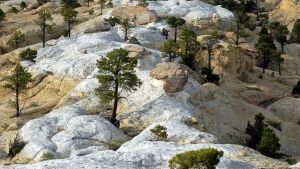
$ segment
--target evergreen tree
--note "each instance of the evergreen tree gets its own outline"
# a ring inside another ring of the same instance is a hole
[[[277,63],[279,74],[280,76],[281,74],[281,64],[284,62],[284,58],[281,57],[282,52],[277,50],[278,51],[274,51],[272,55],[273,55],[272,60],[276,65]]]
[[[261,29],[261,30],[259,34],[260,36],[265,34],[269,34],[268,31],[268,30],[264,25]]]
[[[267,156],[274,157],[276,155],[276,151],[278,151],[279,150],[281,145],[279,143],[279,139],[276,135],[273,130],[267,127],[266,126],[263,130],[261,137],[261,139],[258,145],[257,146],[257,150],[262,153],[262,154]]]
[[[300,43],[300,19],[297,19],[295,22],[294,26],[292,30],[292,36],[294,36],[296,40],[296,43]]]
[[[103,13],[103,9],[106,2],[106,0],[101,0],[99,1],[101,6],[100,11],[100,15],[104,14]]]
[[[283,54],[284,52],[284,46],[287,41],[287,36],[289,33],[287,26],[283,25],[282,26],[281,24],[277,26],[274,33],[275,40],[280,43],[281,46],[281,50]]]
[[[211,66],[212,54],[214,47],[217,43],[218,41],[216,37],[212,36],[208,36],[203,42],[203,46],[208,52],[208,66],[207,68],[212,70]]]
[[[80,6],[80,4],[76,1],[78,0],[61,0],[61,4],[63,5],[63,8],[76,8]]]
[[[108,53],[106,57],[104,57],[97,61],[97,66],[99,70],[99,74],[97,77],[99,83],[99,87],[95,90],[97,95],[98,95],[102,102],[109,102],[113,100],[113,108],[110,120],[114,124],[118,127],[118,122],[116,118],[116,113],[118,105],[118,101],[122,98],[121,91],[126,92],[131,92],[137,89],[141,84],[141,82],[136,75],[134,69],[136,65],[136,59],[128,57],[128,51],[124,49],[114,49],[113,51]]]
[[[5,83],[4,87],[11,90],[15,93],[15,101],[16,117],[19,117],[21,113],[22,109],[20,109],[19,103],[19,99],[20,93],[25,91],[27,89],[28,83],[32,81],[31,76],[31,74],[19,64],[18,64],[14,70],[12,75],[6,77],[5,79]]]
[[[247,145],[251,148],[256,149],[256,147],[259,143],[261,139],[261,137],[263,130],[267,125],[264,122],[265,117],[260,113],[256,115],[255,116],[255,122],[253,126],[251,125],[249,121],[248,121],[246,129],[246,135],[247,133],[250,137],[249,141],[248,139],[247,141]]]
[[[128,19],[120,19],[119,25],[120,24],[122,31],[123,29],[124,35],[124,40],[127,41],[128,39],[128,33],[131,27],[132,29],[133,26]]]
[[[28,6],[27,5],[23,0],[20,4],[21,9],[25,10],[24,9]]]
[[[1,8],[0,10],[0,24],[5,18],[5,14],[2,10]]]
[[[240,38],[244,36],[244,34],[245,34],[243,30],[244,30],[244,26],[242,25],[246,25],[249,24],[249,20],[250,18],[244,10],[240,9],[236,9],[234,12],[236,20],[236,22],[234,30],[235,38],[233,40],[235,44],[235,45],[240,46],[238,45],[245,42],[240,42]]]
[[[166,20],[168,25],[173,28],[174,28],[174,40],[176,43],[177,39],[177,31],[178,27],[179,27],[185,24],[186,22],[185,20],[181,18],[177,18],[173,16],[168,16]]]
[[[186,28],[182,30],[180,36],[179,35],[180,42],[179,40],[180,48],[180,55],[182,58],[183,64],[187,65],[188,66],[192,69],[194,69],[195,57],[199,50],[199,46],[200,46],[199,42],[197,41],[197,37],[196,33],[192,30]]]
[[[53,18],[52,18],[50,13],[49,10],[45,9],[41,9],[43,10],[38,11],[38,18],[34,21],[36,25],[38,25],[42,32],[42,39],[43,47],[45,47],[46,37],[46,30],[49,34],[52,30],[52,22]]]
[[[68,32],[68,37],[72,36],[71,35],[71,30],[72,24],[76,23],[76,19],[78,12],[76,11],[72,8],[62,8],[61,10],[61,14],[64,18],[64,21],[67,22]]]
[[[161,31],[161,35],[166,37],[164,38],[167,39],[168,39],[168,35],[169,31],[167,29],[163,28]]]
[[[117,24],[120,24],[121,22],[121,21],[119,17],[108,17],[110,18],[106,18],[103,20],[109,24],[109,25],[113,27]]]
[[[255,44],[255,46],[258,52],[262,58],[263,61],[262,62],[263,73],[265,73],[265,70],[268,66],[271,61],[271,56],[274,50],[276,50],[276,47],[273,41],[273,39],[271,35],[267,34],[262,34],[259,39],[257,44]]]
[[[19,56],[21,59],[22,60],[27,60],[33,62],[35,62],[35,60],[34,60],[37,56],[37,51],[35,50],[33,50],[29,48],[25,49],[27,50],[21,52]]]
[[[25,41],[25,34],[20,31],[15,31],[11,36],[9,40],[8,39],[8,44],[16,49],[18,48],[20,43]]]
[[[173,40],[167,40],[167,41],[162,44],[164,45],[162,45],[160,50],[162,53],[162,57],[168,57],[170,62],[172,62],[172,59],[176,57],[176,53],[178,52],[179,47],[178,43],[177,43]]]

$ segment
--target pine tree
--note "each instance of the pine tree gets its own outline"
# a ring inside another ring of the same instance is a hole
[[[45,9],[41,9],[43,10],[38,11],[38,18],[34,21],[36,25],[38,25],[42,32],[42,39],[43,47],[45,47],[46,39],[46,30],[49,34],[52,30],[52,22],[53,18],[52,18],[50,13],[49,10]]]
[[[133,26],[128,19],[120,19],[119,25],[120,24],[122,31],[123,29],[124,35],[124,40],[127,41],[128,39],[128,33],[131,27],[132,29]]]
[[[281,47],[281,50],[283,54],[284,52],[284,46],[287,41],[287,37],[289,33],[287,26],[283,25],[281,25],[281,24],[277,26],[274,33],[274,37],[276,41],[280,43]]]
[[[80,4],[76,1],[78,0],[61,0],[61,4],[63,5],[63,8],[76,8],[80,6]]]
[[[192,69],[194,69],[195,57],[199,50],[200,44],[197,40],[197,36],[195,32],[193,30],[184,28],[181,32],[181,33],[179,37],[180,41],[179,40],[180,51],[180,55],[182,58],[183,64],[187,65],[188,66]]]
[[[173,16],[168,16],[166,20],[168,25],[173,28],[174,28],[174,40],[176,43],[177,39],[177,31],[178,27],[179,27],[185,24],[186,22],[185,20],[181,18],[177,18]]]
[[[28,6],[27,5],[23,0],[20,4],[21,9],[25,10],[24,9]]]
[[[167,41],[162,44],[164,45],[162,45],[160,50],[162,53],[162,57],[168,57],[170,62],[172,62],[172,59],[176,57],[176,53],[178,52],[179,47],[178,43],[177,43],[173,40],[167,40]]]
[[[108,23],[111,27],[113,27],[117,24],[120,24],[121,23],[121,19],[118,17],[108,17],[110,18],[105,18],[104,21]]]
[[[260,113],[256,115],[255,116],[255,122],[253,126],[251,125],[249,121],[248,121],[246,129],[246,135],[247,133],[250,137],[249,141],[248,139],[247,141],[247,145],[251,148],[256,149],[256,147],[261,139],[261,137],[263,130],[266,126],[266,124],[264,122],[265,117]]]
[[[276,47],[273,41],[273,39],[271,35],[267,34],[264,34],[260,36],[257,44],[255,44],[255,46],[258,52],[262,58],[263,62],[262,64],[263,72],[264,74],[265,72],[265,70],[268,66],[271,61],[271,57],[274,50],[276,50]]]
[[[294,24],[294,26],[292,30],[292,36],[294,36],[296,40],[296,43],[300,43],[300,19],[297,19]]]
[[[166,37],[164,38],[167,39],[168,39],[168,35],[169,31],[167,29],[163,28],[161,31],[161,35]]]
[[[27,89],[28,83],[32,81],[31,76],[31,74],[19,64],[18,64],[14,70],[12,75],[6,77],[5,79],[5,83],[4,87],[13,91],[14,91],[15,95],[15,101],[16,117],[19,117],[21,113],[22,109],[20,109],[19,103],[19,99],[20,93],[25,91]]]
[[[276,50],[278,51],[274,51],[272,55],[273,57],[272,56],[272,60],[276,65],[277,63],[279,75],[281,75],[281,65],[284,61],[284,58],[281,57],[282,53],[283,52]]]
[[[240,38],[244,36],[245,32],[244,34],[244,27],[243,25],[249,24],[249,20],[250,18],[247,14],[246,12],[241,9],[236,9],[234,12],[236,20],[236,22],[234,30],[235,38],[233,40],[235,44],[235,45],[239,46],[242,43],[246,43],[245,42],[241,42],[240,39]]]
[[[136,75],[134,69],[136,65],[136,60],[128,57],[128,51],[124,49],[114,49],[113,51],[108,53],[107,56],[97,61],[97,66],[99,70],[99,74],[97,77],[99,83],[99,87],[95,90],[97,95],[98,95],[102,102],[109,102],[113,100],[113,108],[111,116],[110,121],[118,127],[118,122],[116,118],[116,113],[118,105],[118,101],[122,98],[121,91],[126,92],[131,92],[136,90],[141,84],[141,82]]]
[[[267,156],[274,157],[276,155],[276,151],[278,151],[279,150],[281,145],[279,143],[279,139],[276,135],[273,130],[267,127],[266,126],[263,130],[261,137],[261,139],[258,145],[257,146],[257,150],[262,153],[262,154]]]
[[[19,56],[21,59],[22,60],[27,60],[33,62],[35,62],[35,60],[34,60],[37,56],[37,51],[35,50],[33,50],[29,48],[25,49],[27,50],[21,52]]]
[[[71,32],[72,24],[76,23],[76,19],[78,12],[76,11],[72,8],[62,8],[61,10],[61,14],[64,18],[64,21],[67,22],[68,32],[68,37],[72,36],[71,35]]]
[[[204,48],[208,51],[208,66],[207,68],[212,70],[211,63],[212,58],[212,54],[214,47],[217,43],[218,41],[216,37],[214,36],[210,36],[206,37],[202,44]]]
[[[25,34],[20,31],[15,31],[11,36],[9,40],[8,39],[8,44],[16,49],[18,48],[20,43],[24,41],[25,41]]]

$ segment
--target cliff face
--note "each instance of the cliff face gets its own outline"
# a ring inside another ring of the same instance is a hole
[[[299,12],[300,10],[300,1],[298,0],[282,0],[270,14],[269,16],[271,21],[278,21],[283,23],[287,25],[290,30],[292,29],[294,24],[295,20],[300,18]]]

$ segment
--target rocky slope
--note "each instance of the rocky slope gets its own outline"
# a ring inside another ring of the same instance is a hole
[[[181,152],[211,147],[224,151],[224,156],[216,168],[220,169],[277,168],[290,166],[286,162],[266,157],[255,151],[244,146],[246,137],[245,132],[247,121],[253,121],[254,115],[260,112],[266,117],[266,121],[270,124],[280,124],[280,128],[273,128],[276,134],[280,138],[281,152],[294,157],[300,156],[299,99],[290,98],[290,90],[300,76],[290,72],[291,68],[283,67],[284,76],[279,76],[273,71],[268,71],[262,78],[258,78],[261,70],[255,67],[255,56],[252,50],[234,46],[223,41],[219,43],[222,47],[214,52],[213,66],[215,71],[221,75],[222,79],[220,86],[204,82],[203,77],[186,66],[175,63],[164,62],[158,48],[165,39],[160,32],[163,27],[169,28],[163,18],[168,15],[184,17],[189,23],[202,29],[221,28],[233,22],[233,14],[229,11],[220,7],[215,7],[200,1],[170,0],[168,1],[150,1],[147,8],[134,6],[137,2],[128,2],[128,6],[118,7],[108,11],[105,15],[96,17],[77,26],[71,38],[62,37],[47,42],[47,47],[39,49],[35,64],[22,60],[21,64],[34,74],[35,85],[30,88],[29,95],[34,97],[29,99],[24,111],[23,123],[13,128],[9,128],[10,123],[3,127],[0,140],[9,140],[13,134],[7,136],[8,131],[13,132],[20,128],[19,133],[27,144],[18,156],[11,160],[2,161],[6,164],[17,164],[8,166],[0,166],[5,169],[43,169],[64,168],[68,169],[87,168],[117,168],[155,169],[168,168],[168,160],[176,154]],[[127,98],[122,100],[118,112],[118,119],[120,119],[120,130],[105,119],[111,107],[101,103],[94,93],[94,89],[98,87],[96,61],[104,56],[115,48],[124,48],[128,50],[130,56],[135,58],[139,61],[135,71],[143,83],[139,89],[132,93],[122,93]],[[103,18],[121,15],[122,11],[127,11],[128,15],[124,16],[134,21],[136,25],[130,32],[130,36],[135,36],[139,40],[140,45],[129,44],[123,40],[123,33],[118,26],[112,28],[104,22]],[[17,55],[21,50],[15,50],[1,56],[2,70],[1,77],[11,70],[18,61]],[[151,134],[150,129],[159,124],[165,126],[168,134],[166,141],[158,141],[156,137]],[[0,111],[1,115],[14,112],[8,105],[9,98],[0,98],[1,104]],[[201,68],[206,61],[206,54],[204,50],[196,57]],[[9,95],[8,91],[0,87],[1,95]],[[51,154],[55,160],[45,159],[46,154]],[[6,150],[6,144],[0,144],[1,148]],[[7,114],[3,121],[10,119]],[[40,48],[38,44],[31,47]],[[35,163],[33,164],[18,164],[20,163]],[[291,57],[291,62],[296,58]]]

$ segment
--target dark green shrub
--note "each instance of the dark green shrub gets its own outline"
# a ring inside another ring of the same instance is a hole
[[[94,15],[94,10],[92,9],[89,10],[89,15]]]
[[[37,51],[35,50],[33,50],[29,48],[25,49],[27,50],[21,52],[19,56],[20,56],[21,60],[27,60],[33,62],[35,62],[35,60],[34,60],[37,56]]]
[[[41,156],[41,161],[51,160],[54,159],[54,155],[48,152],[48,153],[43,154],[42,158]]]
[[[259,112],[256,116],[255,114],[255,121],[254,125],[251,125],[249,121],[248,121],[246,129],[246,135],[247,133],[250,137],[250,139],[246,140],[247,144],[247,146],[251,148],[256,149],[257,144],[258,144],[261,139],[261,137],[264,127],[268,126],[264,123],[264,121],[265,117],[260,113]]]
[[[15,13],[15,14],[19,12],[15,7],[12,7],[10,11],[13,13]]]
[[[140,44],[138,40],[134,37],[131,37],[128,42],[131,44]]]
[[[279,139],[276,135],[272,129],[265,127],[261,136],[261,139],[258,145],[257,146],[257,150],[262,153],[262,154],[268,156],[273,157],[278,154],[276,153],[280,148]]]
[[[1,8],[0,10],[0,23],[4,20],[5,16],[5,14]]]
[[[293,87],[292,94],[295,95],[300,95],[300,79],[297,84]]]
[[[27,7],[27,5],[23,0],[20,4],[21,9],[23,9]]]
[[[20,139],[22,138],[20,138],[18,133],[17,133],[13,141],[10,142],[9,147],[8,157],[12,158],[11,159],[15,157],[24,147],[26,144],[25,142]]]
[[[219,163],[220,159],[223,155],[223,152],[212,148],[206,148],[208,149],[203,149],[199,150],[191,151],[186,152],[175,155],[172,159],[169,160],[169,165],[170,169],[203,169],[201,168],[209,169],[213,169],[217,168],[215,166]]]
[[[120,18],[116,17],[108,17],[110,18],[105,18],[104,21],[111,25],[113,28],[116,24],[120,24],[121,21]]]
[[[138,4],[137,5],[139,6],[146,7],[150,4],[146,1],[148,0],[139,0]]]
[[[150,132],[154,134],[158,139],[159,140],[166,140],[168,136],[167,131],[166,133],[167,128],[163,126],[159,125],[156,126],[152,129],[150,129]]]

